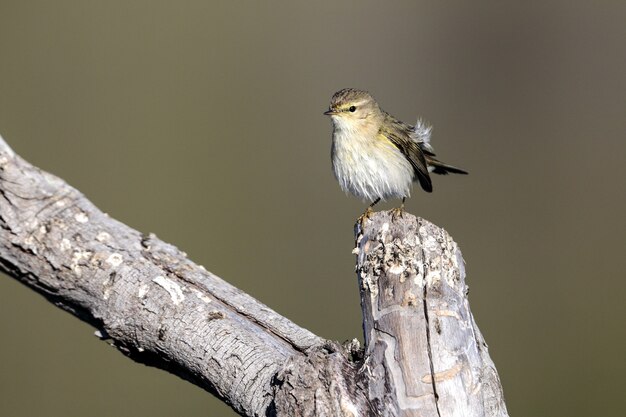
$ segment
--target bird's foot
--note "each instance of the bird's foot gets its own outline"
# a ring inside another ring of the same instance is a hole
[[[374,212],[371,206],[369,206],[365,211],[359,218],[358,221],[361,225],[362,226],[364,226],[365,221],[369,219],[373,213]]]
[[[402,216],[404,212],[404,205],[406,200],[406,196],[402,198],[402,201],[400,207],[392,209],[391,211],[392,221],[394,222],[398,219],[396,218],[400,218],[404,217]]]
[[[365,221],[368,220],[373,213],[373,206],[377,204],[381,199],[380,197],[379,197],[367,207],[366,211],[359,217],[358,222],[361,226],[361,228],[363,228]]]
[[[404,205],[399,206],[401,207],[391,209],[390,211],[392,219],[394,222],[399,218],[401,218],[403,217],[404,209]]]

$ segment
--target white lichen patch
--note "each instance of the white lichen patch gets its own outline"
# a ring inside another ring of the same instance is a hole
[[[66,203],[63,199],[59,200],[55,202],[55,206],[59,207],[62,208],[60,207],[65,207]]]
[[[107,242],[111,239],[111,235],[108,233],[104,231],[102,231],[97,234],[96,239],[97,240],[100,242]]]
[[[373,280],[369,275],[365,275],[362,279],[362,287],[365,289],[370,291],[370,295],[371,299],[375,299],[378,296],[379,290],[377,283],[377,281]]]
[[[74,215],[74,219],[79,223],[87,223],[89,220],[87,214],[81,211],[80,211]]]
[[[389,231],[390,226],[388,222],[384,222],[381,227],[381,232],[383,233],[387,233],[385,232]]]
[[[401,263],[395,263],[389,268],[389,272],[393,274],[398,275],[402,274],[405,270],[406,269],[404,265]]]
[[[357,255],[358,255],[360,250],[359,247],[355,247],[352,251],[351,253]]]
[[[145,284],[142,284],[139,288],[138,293],[138,297],[140,298],[144,298],[148,292],[149,290],[149,285]]]
[[[103,298],[104,300],[108,300],[111,294],[113,285],[115,281],[116,275],[115,273],[110,273],[107,277],[102,283],[103,289],[104,287],[103,294]]]
[[[438,268],[434,270],[430,271],[426,274],[426,283],[429,287],[438,283],[441,281],[441,272]]]
[[[439,244],[436,238],[432,235],[428,235],[424,241],[423,242],[423,246],[427,249],[433,251],[437,250]]]
[[[89,251],[78,250],[73,253],[72,261],[71,259],[70,266],[71,270],[79,277],[80,277],[82,273],[81,268],[79,264],[84,262],[88,260],[93,254],[93,253]]]
[[[177,283],[172,280],[162,276],[157,276],[152,280],[166,290],[169,294],[171,298],[173,303],[176,305],[180,304],[185,298],[181,288]]]
[[[201,300],[206,303],[210,303],[212,299],[205,294],[198,290],[194,288],[193,290],[192,288],[193,293]]]
[[[71,244],[68,238],[63,238],[60,243],[59,246],[60,250],[63,251],[67,251],[71,249]]]
[[[421,264],[417,264],[417,273],[414,278],[414,284],[420,288],[422,288],[424,284],[424,268],[423,264],[419,263]]]
[[[121,254],[117,253],[113,253],[104,261],[113,267],[114,268],[118,266],[123,263],[123,258]]]
[[[401,305],[404,306],[416,306],[417,304],[417,297],[410,289],[406,291],[405,291]]]
[[[27,237],[26,237],[23,242],[25,246],[27,246],[30,251],[33,251],[31,252],[36,255],[39,253],[35,244],[35,240],[33,236],[32,235]]]
[[[438,283],[441,279],[441,275],[439,270],[432,270],[434,271],[429,271],[426,276],[426,285],[431,286]]]
[[[82,250],[78,250],[74,252],[72,260],[72,264],[80,262],[84,260],[88,260],[92,255],[93,253],[90,251]]]

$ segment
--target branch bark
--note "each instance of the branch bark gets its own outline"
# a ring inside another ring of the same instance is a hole
[[[25,162],[0,138],[0,270],[24,283],[61,308],[96,327],[96,334],[136,361],[172,372],[218,396],[243,416],[507,416],[497,374],[469,310],[461,255],[452,239],[442,229],[408,214],[394,221],[385,213],[376,213],[357,234],[358,270],[364,315],[365,349],[360,349],[357,341],[345,346],[321,338],[289,321],[258,301],[187,259],[185,253],[151,235],[145,235],[103,214],[79,192],[56,177]]]
[[[446,231],[423,219],[406,214],[399,222],[388,213],[378,213],[358,236],[357,252],[358,256],[357,268],[361,289],[361,303],[363,312],[366,350],[366,369],[369,375],[368,398],[378,413],[385,416],[507,416],[501,385],[494,365],[489,356],[486,344],[470,312],[463,257],[457,245]]]

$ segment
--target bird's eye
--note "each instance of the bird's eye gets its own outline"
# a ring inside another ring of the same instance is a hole
[[[354,112],[356,111],[356,107],[354,106],[350,106],[349,109],[350,112]]]

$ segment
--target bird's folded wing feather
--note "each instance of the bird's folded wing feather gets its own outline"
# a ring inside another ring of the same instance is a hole
[[[415,175],[423,189],[428,192],[432,192],[432,183],[429,174],[426,159],[420,145],[411,135],[412,127],[394,119],[395,120],[388,120],[381,128],[381,133],[391,141],[405,156],[410,162],[414,169]],[[386,116],[392,119],[391,116]]]

